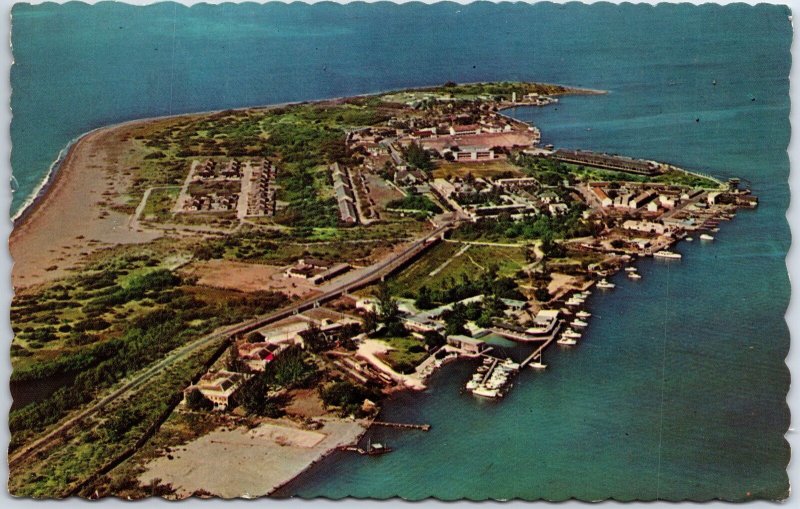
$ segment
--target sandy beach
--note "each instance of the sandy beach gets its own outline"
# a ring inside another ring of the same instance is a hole
[[[122,166],[127,130],[124,125],[98,129],[86,135],[74,144],[48,186],[44,196],[40,197],[29,212],[15,224],[9,240],[11,255],[14,261],[12,280],[15,291],[23,291],[27,288],[65,275],[68,269],[76,267],[92,252],[103,247],[124,243],[146,242],[157,238],[158,234],[128,229],[129,215],[112,210],[112,205],[123,205],[123,195],[128,185],[128,179]]]
[[[147,470],[139,476],[139,481],[144,485],[158,478],[162,484],[171,484],[176,490],[176,497],[184,498],[199,490],[203,490],[223,498],[254,498],[266,495],[295,477],[339,446],[355,443],[366,430],[360,422],[333,418],[319,419],[325,424],[321,429],[313,431],[302,429],[288,420],[278,420],[265,423],[251,430],[242,428],[217,430],[173,451],[170,455],[158,458],[147,465]]]

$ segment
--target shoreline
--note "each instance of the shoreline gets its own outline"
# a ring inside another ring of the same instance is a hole
[[[132,125],[170,119],[175,119],[197,115],[206,115],[229,111],[265,110],[304,104],[320,104],[345,100],[353,98],[364,98],[400,92],[406,90],[433,90],[442,85],[431,85],[418,88],[392,89],[362,94],[319,99],[294,101],[229,108],[214,109],[131,119],[96,127],[73,138],[60,150],[58,155],[49,167],[43,178],[32,191],[17,211],[11,214],[12,232],[24,225],[27,217],[34,213],[40,203],[46,201],[50,188],[56,183],[61,170],[72,154],[84,139],[97,132],[111,130]],[[610,93],[604,90],[576,87],[567,85],[538,82],[531,82],[539,85],[564,87],[568,90],[551,95],[602,95]],[[466,82],[459,85],[476,85],[490,82]],[[14,170],[12,167],[12,178]]]

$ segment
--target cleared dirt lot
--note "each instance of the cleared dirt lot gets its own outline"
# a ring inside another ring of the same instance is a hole
[[[339,446],[355,443],[365,430],[361,423],[337,419],[320,419],[325,425],[318,431],[303,430],[287,420],[267,422],[251,430],[243,428],[216,430],[172,452],[172,460],[165,456],[158,458],[148,464],[145,472],[140,475],[139,481],[146,485],[156,478],[163,484],[170,484],[175,488],[177,497],[185,497],[201,489],[223,498],[245,497],[250,498],[266,495],[282,484],[292,479],[331,450]]]
[[[259,264],[254,264],[225,260],[213,260],[201,262],[195,262],[182,269],[182,275],[198,277],[197,285],[236,290],[245,292],[266,291],[280,291],[290,296],[307,297],[320,293],[316,286],[300,278],[284,278],[283,267]]]

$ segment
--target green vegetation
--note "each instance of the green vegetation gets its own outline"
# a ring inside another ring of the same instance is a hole
[[[30,383],[49,377],[67,375],[74,376],[72,383],[57,390],[52,396],[13,411],[8,419],[12,434],[11,449],[18,447],[32,434],[61,419],[68,411],[92,400],[97,394],[127,376],[161,358],[171,350],[220,326],[267,312],[286,303],[283,295],[268,292],[233,296],[218,301],[213,295],[199,296],[174,273],[166,269],[148,266],[153,258],[127,256],[104,262],[69,281],[69,285],[58,285],[41,293],[22,296],[14,303],[15,326],[22,328],[17,339],[34,349],[45,338],[48,342],[48,351],[36,356],[26,357],[24,365],[16,361],[12,380]],[[62,324],[57,331],[49,326],[34,328],[26,333],[24,323],[41,323],[43,314],[53,317]],[[76,303],[79,309],[59,304],[67,302]]]
[[[418,143],[412,142],[402,150],[404,160],[409,163],[412,167],[425,171],[431,171],[435,166],[432,160],[430,153],[421,147]]]
[[[400,373],[408,374],[413,373],[415,369],[428,355],[424,343],[417,339],[406,337],[387,337],[380,339],[390,346],[391,350],[381,356],[394,370]]]
[[[366,398],[374,402],[380,401],[382,395],[379,389],[365,386],[346,381],[335,381],[319,387],[319,393],[322,400],[327,406],[340,408],[342,416],[354,415],[358,417],[365,415],[361,407]]]
[[[400,199],[394,200],[387,203],[387,208],[393,209],[414,210],[429,212],[437,214],[442,212],[441,208],[432,201],[426,196],[418,194],[410,194]]]
[[[95,472],[111,459],[121,454],[130,447],[175,403],[188,379],[203,371],[219,344],[208,346],[179,361],[172,367],[160,373],[139,392],[130,398],[112,403],[103,413],[104,418],[95,426],[80,428],[61,445],[48,451],[47,461],[21,465],[12,469],[9,480],[9,490],[19,496],[29,496],[37,498],[65,496],[74,486]],[[12,437],[12,444],[17,437],[15,433]]]
[[[552,216],[545,214],[532,215],[516,221],[507,215],[501,215],[494,221],[488,221],[466,224],[456,230],[453,234],[454,239],[473,241],[508,242],[521,239],[527,241],[539,239],[543,240],[566,239],[591,235],[595,233],[593,224],[584,220],[582,216],[582,211],[580,207],[572,207],[566,214],[558,216]]]

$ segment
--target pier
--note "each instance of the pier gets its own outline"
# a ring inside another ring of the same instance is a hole
[[[432,425],[428,424],[401,423],[386,422],[382,421],[373,421],[372,424],[374,426],[380,426],[392,428],[405,429],[412,429],[424,431],[429,431]]]
[[[532,361],[538,357],[541,363],[541,356],[544,350],[553,342],[555,338],[555,334],[553,334],[541,345],[537,348],[524,360],[520,364],[520,369],[521,369],[529,365]]]

